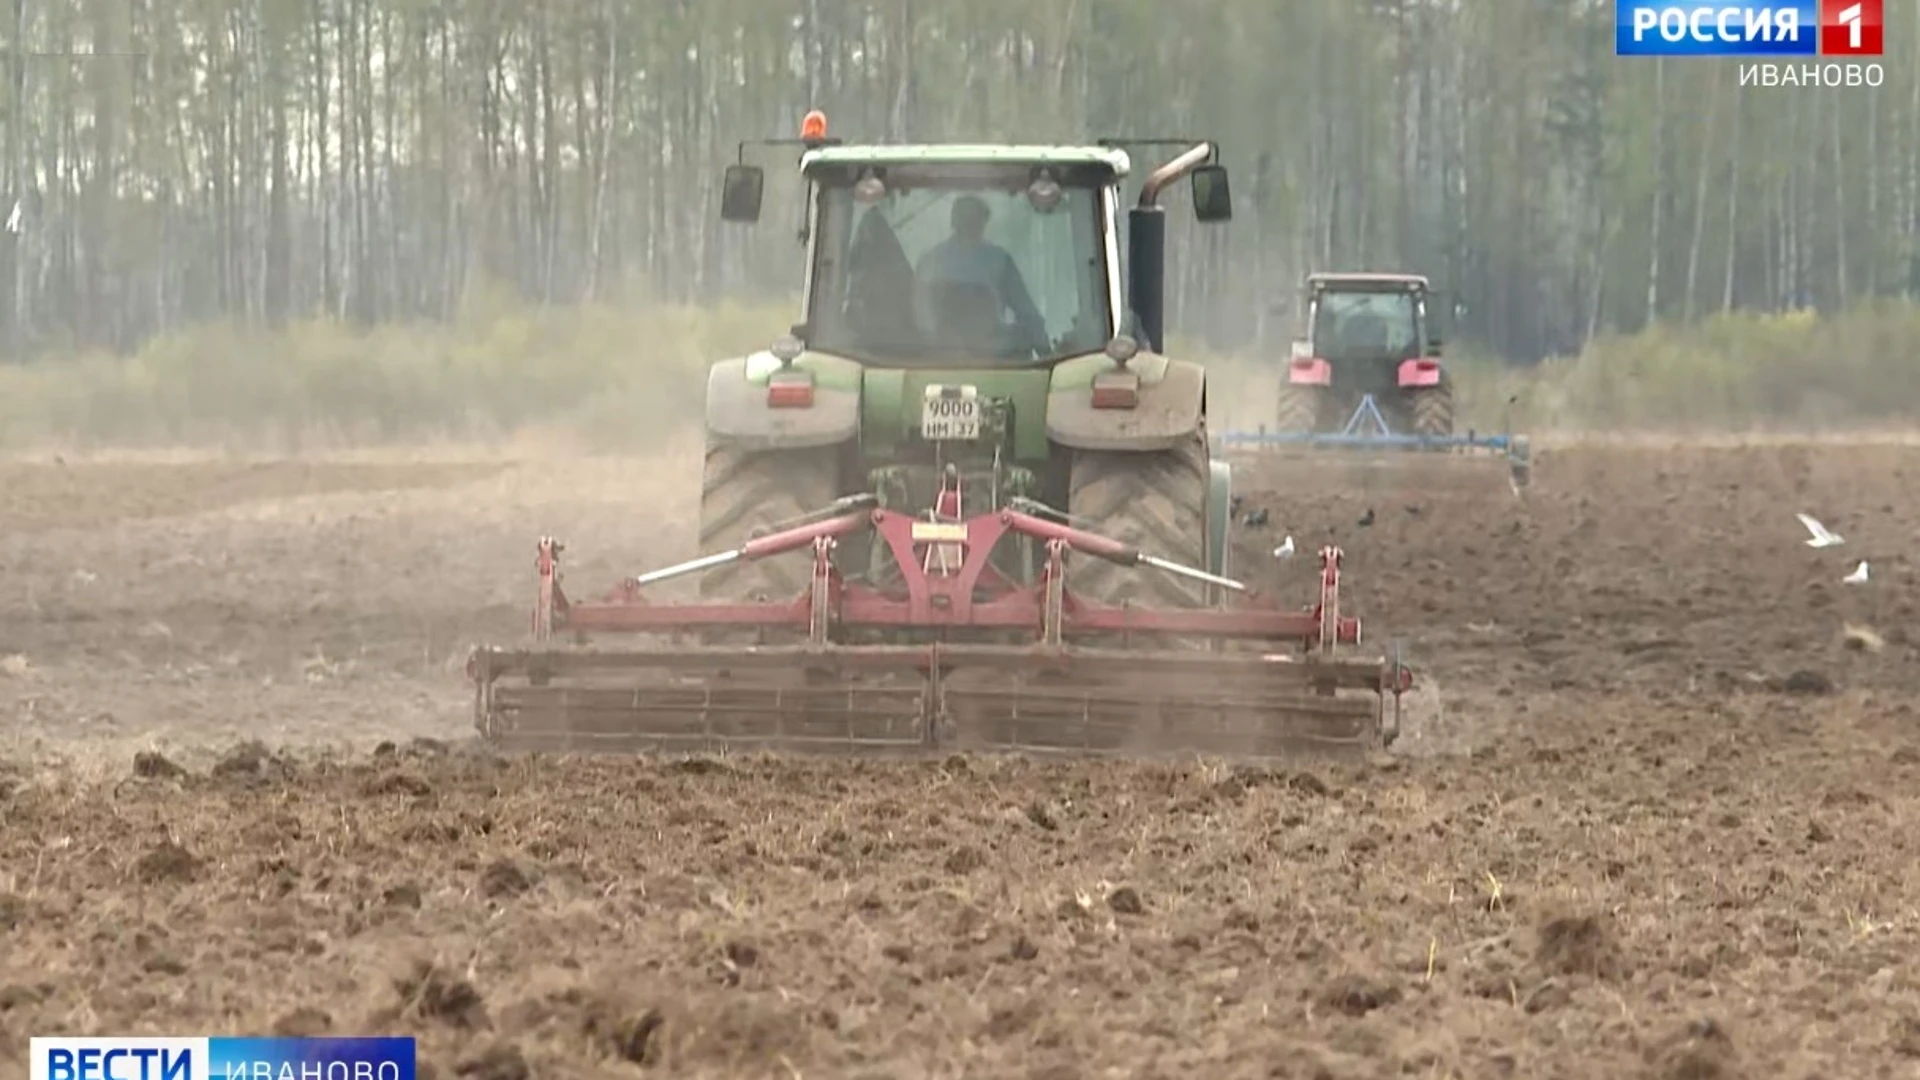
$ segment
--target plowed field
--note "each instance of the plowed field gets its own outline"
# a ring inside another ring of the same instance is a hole
[[[1497,469],[1242,467],[1243,514],[1265,508],[1269,523],[1239,531],[1240,572],[1307,597],[1313,549],[1330,538],[1346,548],[1349,601],[1375,644],[1397,640],[1428,682],[1397,752],[1371,761],[1260,768],[1206,762],[1069,764],[980,757],[909,763],[500,758],[471,747],[460,664],[474,639],[511,640],[523,630],[536,536],[560,535],[581,589],[687,554],[697,461],[686,453],[645,461],[44,462],[0,464],[0,1076],[22,1076],[30,1034],[415,1032],[435,1077],[1292,1077],[1875,1078],[1920,1076],[1920,674],[1914,641],[1920,447],[1576,448],[1541,453],[1530,497],[1514,500]],[[1848,538],[1841,549],[1809,550],[1793,512],[1807,510]],[[1265,554],[1290,533],[1301,555],[1278,563]],[[1868,584],[1840,582],[1864,558]]]

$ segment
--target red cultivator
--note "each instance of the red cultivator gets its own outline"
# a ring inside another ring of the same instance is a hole
[[[1009,749],[1090,753],[1147,753],[1180,750],[1229,755],[1289,753],[1310,745],[1369,746],[1393,739],[1411,674],[1395,660],[1348,658],[1343,647],[1360,644],[1360,620],[1340,613],[1340,549],[1323,548],[1318,602],[1308,610],[1280,611],[1238,582],[1156,558],[1119,542],[1014,508],[959,520],[920,520],[861,496],[842,500],[817,518],[726,551],[630,579],[597,603],[571,600],[561,588],[560,543],[541,539],[532,647],[476,649],[469,661],[480,731],[499,743],[538,748],[861,750]],[[654,604],[641,594],[649,584],[739,561],[807,550],[813,554],[811,583],[802,595],[776,602]],[[1091,604],[1067,589],[1066,564],[1076,556],[1198,579],[1232,599],[1219,609],[1159,610]],[[835,547],[866,531],[890,553],[898,571],[884,587],[850,581],[835,564]],[[998,542],[1017,536],[1044,546],[1043,565],[1033,585],[1015,583],[988,561]],[[663,645],[607,651],[584,645],[588,636],[610,633],[660,634]],[[713,644],[716,635],[758,643]]]

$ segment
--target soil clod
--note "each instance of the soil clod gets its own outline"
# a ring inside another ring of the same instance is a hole
[[[416,961],[407,973],[394,981],[394,987],[399,996],[402,1015],[440,1023],[462,1030],[475,1030],[488,1026],[489,1020],[482,996],[470,982],[429,961]]]
[[[1722,1025],[1713,1018],[1701,1018],[1693,1021],[1650,1048],[1655,1080],[1736,1080],[1744,1075],[1732,1040]]]
[[[591,1011],[582,1026],[586,1034],[601,1041],[613,1057],[638,1065],[655,1065],[660,1059],[660,1041],[667,1020],[659,1008],[649,1008],[639,1013],[629,1013],[617,1010]]]
[[[1834,681],[1827,673],[1806,669],[1792,671],[1782,682],[1782,689],[1789,694],[1809,696],[1821,696],[1834,694],[1838,689]]]
[[[137,878],[144,883],[189,882],[197,879],[203,863],[183,846],[173,841],[164,841],[151,848],[136,861],[134,868]]]
[[[760,948],[749,942],[736,940],[726,943],[723,952],[728,962],[738,968],[750,968],[757,965],[761,957]]]
[[[987,865],[987,857],[979,849],[970,845],[963,845],[949,854],[944,863],[947,873],[958,875],[965,875],[981,869]]]
[[[1313,773],[1301,772],[1288,777],[1288,786],[1298,792],[1314,796],[1326,796],[1331,794],[1331,789],[1327,782]]]
[[[0,892],[0,932],[13,930],[27,923],[31,913],[31,905],[27,899],[16,894]]]
[[[1317,995],[1318,1001],[1325,1006],[1351,1016],[1361,1016],[1397,1002],[1402,996],[1401,989],[1390,983],[1358,973],[1348,973],[1336,977],[1325,983]]]
[[[380,775],[367,783],[365,790],[368,795],[377,797],[382,796],[397,795],[415,797],[424,797],[432,794],[433,788],[425,779],[415,774],[404,772],[391,772]]]
[[[1043,830],[1053,831],[1058,829],[1058,820],[1047,805],[1039,801],[1034,801],[1027,804],[1025,811],[1026,818],[1037,827]]]
[[[1581,975],[1602,978],[1615,978],[1621,973],[1622,962],[1617,948],[1601,918],[1593,915],[1565,915],[1546,920],[1539,928],[1535,962],[1542,970],[1559,975]]]
[[[145,779],[179,779],[188,775],[188,771],[157,751],[142,751],[135,754],[132,770],[134,776]]]
[[[503,1043],[490,1046],[471,1057],[461,1060],[453,1069],[455,1075],[473,1080],[530,1080],[532,1071],[521,1050],[515,1046]]]
[[[531,889],[534,883],[528,871],[512,860],[502,858],[488,864],[479,877],[479,889],[484,896],[495,899],[509,898],[521,895]]]
[[[333,1031],[333,1017],[325,1010],[311,1006],[301,1006],[281,1016],[272,1024],[272,1034],[282,1037],[310,1038],[326,1036]]]

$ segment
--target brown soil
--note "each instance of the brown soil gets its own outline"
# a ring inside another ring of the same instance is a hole
[[[684,554],[693,460],[281,465],[0,465],[0,1076],[21,1076],[30,1034],[412,1031],[438,1077],[635,1076],[1781,1077],[1898,1077],[1920,1070],[1920,984],[1916,983],[1920,737],[1913,627],[1920,448],[1578,449],[1540,455],[1537,490],[1514,501],[1498,469],[1246,468],[1240,488],[1272,524],[1240,534],[1241,569],[1307,600],[1312,548],[1330,536],[1346,547],[1349,599],[1376,643],[1399,639],[1428,682],[1399,755],[1347,765],[1079,764],[969,757],[907,764],[496,757],[469,746],[460,661],[472,639],[512,640],[522,629],[536,536],[567,539],[582,588]],[[1805,508],[1850,539],[1837,551],[1810,551],[1792,514]],[[1302,557],[1251,562],[1291,531]],[[1847,623],[1875,630],[1879,648],[1848,648]],[[1873,568],[1865,588],[1838,582],[1863,557]]]

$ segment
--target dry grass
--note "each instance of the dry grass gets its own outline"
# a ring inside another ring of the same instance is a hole
[[[478,299],[450,325],[394,325],[361,332],[320,320],[271,333],[212,324],[156,338],[130,358],[83,354],[0,370],[0,451],[81,453],[306,452],[397,445],[470,457],[474,446],[517,458],[556,450],[651,450],[660,425],[698,414],[709,363],[764,345],[791,320],[791,303],[697,309],[619,304],[541,310],[493,297]],[[1906,306],[1877,304],[1826,321],[1807,314],[1717,317],[1696,326],[1601,339],[1585,354],[1521,371],[1456,351],[1462,425],[1586,441],[1600,433],[1771,436],[1847,431],[1901,432],[1920,401],[1920,372],[1907,359],[1920,333],[1920,313]],[[1215,429],[1251,428],[1269,420],[1277,388],[1278,356],[1214,355],[1175,340],[1175,350],[1210,366]]]
[[[1517,369],[1456,349],[1452,359],[1462,423],[1484,430],[1526,430],[1544,444],[1662,436],[1748,444],[1761,441],[1843,435],[1851,441],[1911,439],[1912,417],[1920,403],[1920,370],[1909,360],[1920,338],[1920,308],[1888,302],[1864,306],[1833,318],[1820,318],[1810,312],[1716,316],[1693,326],[1658,326],[1640,334],[1604,336],[1582,355],[1552,359],[1532,369]],[[1229,426],[1253,428],[1271,417],[1278,358],[1232,357],[1216,361],[1216,395]]]
[[[392,325],[359,332],[333,322],[311,321],[275,333],[218,325],[195,327],[156,339],[130,358],[89,355],[0,369],[0,446],[18,451],[216,449],[237,452],[294,453],[404,444],[411,447],[490,446],[538,451],[560,442],[577,449],[651,450],[662,430],[698,413],[707,363],[763,345],[779,331],[783,311],[729,306],[707,309],[603,306],[543,310],[501,304],[477,305],[450,325]]]
[[[1550,361],[1528,377],[1508,377],[1489,389],[1519,392],[1524,420],[1537,429],[1567,432],[1652,431],[1687,434],[1739,433],[1804,435],[1809,433],[1910,431],[1920,396],[1920,370],[1910,360],[1920,336],[1920,308],[1890,301],[1865,305],[1828,319],[1806,310],[1779,314],[1716,316],[1693,326],[1660,326],[1638,335],[1602,337],[1583,355]]]

